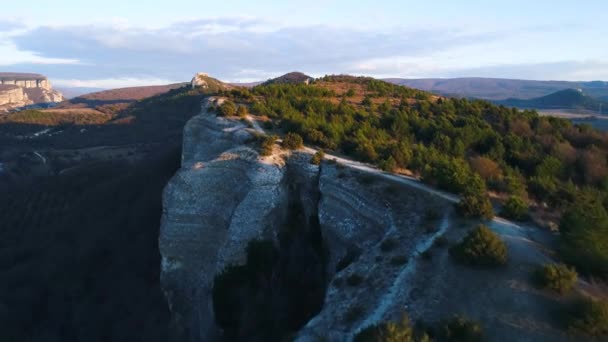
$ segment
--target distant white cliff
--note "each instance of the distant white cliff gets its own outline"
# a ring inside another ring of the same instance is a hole
[[[13,109],[36,104],[58,103],[64,100],[63,94],[53,89],[47,77],[39,74],[23,73],[10,73],[0,72],[0,112],[5,112]]]

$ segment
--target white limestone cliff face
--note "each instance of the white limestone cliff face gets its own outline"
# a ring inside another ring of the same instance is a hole
[[[19,107],[31,104],[32,103],[23,90],[23,89],[15,85],[0,85],[0,113],[3,107],[7,109],[14,106]]]
[[[214,341],[218,336],[218,330],[214,322],[211,295],[214,276],[229,264],[238,264],[244,261],[246,244],[253,239],[260,238],[273,239],[276,228],[273,223],[280,214],[280,206],[284,201],[281,183],[284,173],[284,167],[261,159],[255,150],[244,143],[252,135],[241,121],[218,118],[204,109],[202,113],[189,121],[184,130],[184,139],[182,167],[166,187],[163,198],[163,211],[159,243],[162,257],[162,285],[172,311],[174,327],[181,337],[194,341]]]
[[[309,164],[311,154],[299,152],[263,158],[247,143],[253,132],[242,121],[216,117],[205,109],[191,120],[185,126],[182,167],[166,187],[163,198],[163,212],[159,242],[162,259],[162,286],[172,311],[174,327],[182,339],[193,341],[215,341],[221,333],[215,322],[211,294],[214,277],[227,265],[244,263],[246,243],[257,238],[276,240],[287,210],[288,196],[297,196],[305,218],[318,220],[329,254],[327,264],[328,279],[341,278],[356,271],[371,276],[378,268],[371,268],[380,252],[378,245],[386,238],[404,239],[409,243],[399,244],[399,253],[411,258],[416,252],[416,243],[430,239],[421,226],[422,214],[431,206],[444,213],[450,204],[419,191],[380,179],[369,185],[360,172],[327,163],[320,167]],[[329,284],[324,307],[301,331],[299,339],[306,342],[320,333],[337,341],[348,337],[356,327],[352,322],[345,323],[343,317],[352,305],[354,296],[359,296],[369,315],[394,284],[398,275],[386,259],[380,267],[385,274],[377,279],[377,286],[357,294],[348,289],[340,290]],[[337,269],[349,253],[358,255],[351,265]],[[386,197],[388,187],[401,187],[402,193]],[[396,301],[380,318],[388,317],[400,303]],[[292,188],[299,189],[294,195]],[[215,99],[209,99],[206,106]]]
[[[35,74],[9,73],[0,73],[0,112],[7,111],[26,106],[37,104],[43,104],[60,102],[64,100],[63,94],[53,89],[49,81],[44,76]]]

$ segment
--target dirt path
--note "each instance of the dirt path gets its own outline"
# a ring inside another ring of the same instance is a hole
[[[355,334],[361,330],[373,324],[376,324],[384,319],[388,310],[391,308],[396,301],[397,296],[408,296],[411,289],[408,285],[412,283],[409,279],[416,270],[421,254],[430,248],[438,237],[443,235],[447,230],[450,225],[449,213],[444,215],[438,230],[429,237],[418,242],[414,248],[414,254],[410,261],[399,272],[388,292],[379,300],[379,304],[374,311],[353,330]]]

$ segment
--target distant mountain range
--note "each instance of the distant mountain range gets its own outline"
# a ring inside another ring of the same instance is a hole
[[[531,99],[515,99],[513,98],[504,100],[494,101],[496,103],[511,107],[543,109],[567,109],[580,110],[599,111],[601,105],[604,109],[608,110],[608,102],[590,96],[581,90],[575,89],[565,89],[548,95]]]
[[[95,92],[97,92],[105,90],[105,88],[80,87],[54,87],[63,94],[66,99],[70,99],[83,95]]]
[[[510,79],[488,78],[464,78],[442,79],[412,79],[390,78],[385,80],[389,82],[431,92],[446,96],[450,96],[494,100],[520,99],[524,100],[542,97],[562,90],[571,89],[580,89],[588,96],[603,100],[608,101],[608,82],[599,81],[585,82],[551,81],[522,80]]]

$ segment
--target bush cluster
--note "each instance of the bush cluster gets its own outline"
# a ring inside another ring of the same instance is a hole
[[[515,220],[523,220],[527,218],[529,210],[528,205],[525,200],[520,197],[516,196],[511,196],[504,204],[503,209],[502,207],[501,215],[507,218]]]
[[[560,224],[560,253],[563,259],[569,263],[576,266],[579,271],[586,273],[592,273],[604,277],[608,277],[608,212],[604,206],[605,201],[605,197],[595,193],[591,193],[582,196],[578,196],[575,204],[570,207],[563,215]]]
[[[299,149],[303,147],[303,140],[301,136],[296,133],[288,132],[283,139],[282,146],[287,149],[292,150],[294,150]]]
[[[505,243],[501,240],[497,234],[484,225],[480,225],[473,230],[459,243],[450,249],[450,254],[457,260],[463,263],[475,266],[490,267],[504,265],[507,261],[507,249]]]
[[[467,218],[482,218],[488,220],[494,218],[494,213],[493,208],[488,196],[484,193],[480,193],[476,194],[465,194],[457,205],[457,209],[459,213],[463,216]]]
[[[608,302],[604,300],[596,300],[584,297],[577,300],[566,310],[564,317],[564,322],[569,330],[595,336],[604,336],[608,335]]]
[[[219,106],[217,113],[221,116],[234,116],[237,112],[237,108],[236,104],[232,101],[231,100],[227,100]]]
[[[271,155],[273,151],[273,147],[278,138],[277,136],[273,135],[269,136],[264,136],[261,138],[260,149],[260,154],[263,156],[267,156]]]
[[[426,342],[430,341],[429,337],[424,333],[417,333],[412,327],[409,319],[407,315],[403,315],[400,321],[394,322],[386,322],[368,326],[356,334],[353,341],[356,342]]]
[[[325,154],[323,150],[318,150],[312,157],[310,163],[314,165],[320,165],[325,156]]]
[[[457,315],[450,319],[442,322],[439,329],[438,336],[438,341],[453,342],[461,341],[472,342],[481,342],[483,339],[483,332],[480,324],[464,317]]]
[[[563,264],[547,264],[538,268],[535,273],[535,280],[539,287],[549,289],[563,294],[569,292],[577,281],[577,274],[575,270]]]
[[[236,115],[242,118],[246,117],[248,113],[247,107],[242,105],[240,105],[237,110],[236,113]]]

